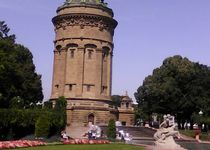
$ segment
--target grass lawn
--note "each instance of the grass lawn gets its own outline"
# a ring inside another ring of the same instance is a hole
[[[45,146],[29,148],[23,148],[17,150],[145,150],[143,149],[145,148],[132,145],[120,144],[107,144],[103,145],[59,145],[49,146]]]

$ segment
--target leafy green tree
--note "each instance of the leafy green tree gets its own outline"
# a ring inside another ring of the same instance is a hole
[[[110,119],[108,125],[107,133],[107,137],[110,139],[115,139],[116,137],[116,131],[115,120],[114,119]]]
[[[3,39],[9,41],[13,43],[15,42],[15,38],[16,38],[14,34],[13,35],[9,35],[10,28],[8,28],[8,27],[5,23],[4,21],[0,21],[0,40]]]
[[[24,107],[24,100],[22,99],[18,96],[17,97],[13,97],[10,102],[10,108],[17,109],[23,109]]]
[[[58,111],[66,111],[67,102],[64,96],[60,97],[56,100],[56,101],[54,109]]]
[[[59,125],[58,124],[59,128],[56,130],[60,132],[61,131],[65,128],[67,121],[67,116],[66,112],[67,102],[64,96],[60,97],[56,100],[56,101],[55,105],[54,110],[58,115],[60,118],[60,122],[58,123]],[[58,120],[57,118],[56,120]]]
[[[183,123],[186,121],[193,123],[192,114],[197,113],[202,109],[205,113],[209,112],[210,96],[210,71],[207,66],[192,62],[186,58],[182,58],[181,56],[173,56],[175,57],[170,57],[164,60],[162,66],[154,70],[152,75],[146,77],[144,81],[142,86],[140,86],[135,94],[135,97],[138,103],[139,108],[143,110],[149,117],[153,113],[166,114],[170,114],[175,115],[179,124]]]
[[[116,107],[120,107],[121,99],[122,99],[120,95],[113,95],[111,96],[112,104],[113,105]]]
[[[16,44],[14,40],[15,40],[15,36],[13,35],[8,35],[9,29],[4,23],[5,22],[0,22],[0,84],[0,95],[1,93],[0,102],[0,108],[9,108],[11,103],[10,101],[16,97],[18,97],[23,100],[24,107],[26,108],[33,104],[35,105],[37,102],[41,102],[43,98],[42,88],[41,81],[41,76],[36,73],[35,70],[35,66],[33,63],[33,57],[30,51],[25,47],[19,44]]]

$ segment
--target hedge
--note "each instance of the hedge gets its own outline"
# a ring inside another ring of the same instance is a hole
[[[36,128],[41,128],[42,124],[38,123],[42,119],[44,119],[40,116],[47,116],[49,121],[49,131],[48,129],[49,132],[51,127],[55,130],[50,130],[55,133],[60,133],[60,132],[64,126],[65,128],[65,122],[66,118],[65,118],[64,114],[57,112],[59,111],[40,109],[42,110],[26,109],[21,110],[15,109],[0,109],[0,140],[18,139],[25,136],[29,134],[34,134],[35,130],[35,125],[36,123]],[[54,134],[52,133],[48,133],[48,135]]]

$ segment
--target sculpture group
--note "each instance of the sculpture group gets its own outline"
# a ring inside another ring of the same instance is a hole
[[[160,127],[154,135],[155,143],[156,146],[155,147],[159,149],[176,150],[184,150],[183,148],[174,141],[174,136],[177,136],[175,137],[180,138],[180,136],[179,132],[175,130],[175,127],[174,116],[172,116],[168,114],[169,115],[164,115],[164,120],[160,125]]]

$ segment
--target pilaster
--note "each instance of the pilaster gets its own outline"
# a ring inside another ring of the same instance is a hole
[[[77,75],[77,80],[76,93],[76,97],[82,97],[83,88],[84,78],[84,65],[85,61],[84,63],[85,59],[85,49],[84,47],[80,47],[78,48],[77,59],[77,72],[78,70]]]
[[[96,97],[100,97],[102,88],[102,69],[103,71],[102,66],[103,66],[102,59],[102,49],[100,48],[101,49],[97,49],[96,52],[96,59],[97,57],[96,62],[96,75],[95,80],[96,78],[95,82],[96,88]]]

